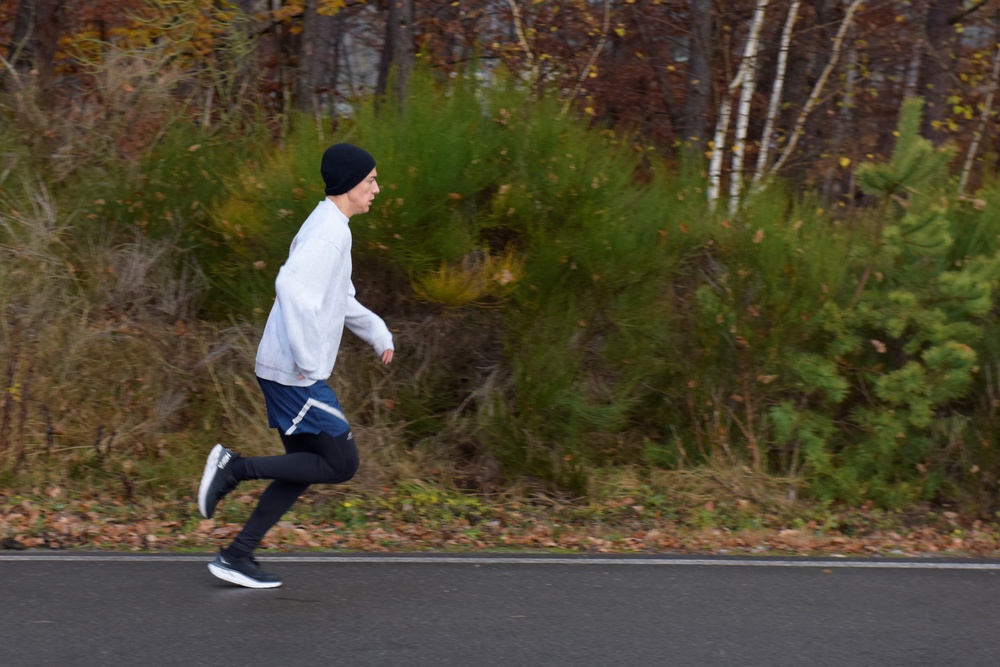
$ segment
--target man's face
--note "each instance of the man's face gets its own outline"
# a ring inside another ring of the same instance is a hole
[[[373,169],[361,182],[349,191],[346,195],[351,211],[350,215],[360,214],[368,212],[375,197],[380,191],[379,187],[376,180],[377,176],[377,169]]]

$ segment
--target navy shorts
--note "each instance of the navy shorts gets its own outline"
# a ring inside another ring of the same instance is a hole
[[[284,435],[325,432],[332,436],[337,436],[349,430],[349,425],[340,407],[338,399],[330,386],[325,382],[317,382],[307,387],[290,386],[257,377],[258,381],[265,397],[269,426],[277,429]]]

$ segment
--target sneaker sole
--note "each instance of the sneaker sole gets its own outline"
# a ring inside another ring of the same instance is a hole
[[[207,510],[207,492],[210,485],[210,482],[217,470],[217,465],[224,449],[221,444],[216,444],[209,453],[199,488],[198,500],[200,513],[206,518],[211,518]]]
[[[240,586],[257,589],[261,589],[276,588],[281,586],[283,582],[260,582],[250,578],[238,572],[218,566],[214,563],[209,563],[208,568],[213,575],[220,579]]]

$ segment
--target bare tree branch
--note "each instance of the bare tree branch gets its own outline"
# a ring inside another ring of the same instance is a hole
[[[788,56],[794,25],[797,19],[801,0],[793,0],[788,12],[782,35],[776,72],[764,128],[762,132],[757,162],[753,179],[754,184],[758,183],[767,168],[767,163],[770,156],[770,147],[775,123],[781,100],[787,67]]]
[[[979,0],[954,16],[948,18],[947,21],[949,25],[954,25],[963,21],[965,18],[981,9],[993,0]]]
[[[572,102],[579,93],[582,88],[584,82],[606,42],[610,25],[610,17],[611,11],[610,0],[604,0],[604,7],[602,27],[600,38],[597,44],[592,52],[586,65],[581,71],[577,81],[573,90],[567,98],[560,114],[560,118],[564,117],[571,107]]]
[[[817,105],[821,92],[833,70],[837,65],[847,31],[851,25],[854,15],[864,0],[853,0],[847,11],[833,42],[831,57],[821,75],[815,84],[806,103],[798,116],[793,132],[787,145],[779,158],[771,168],[770,173],[777,173],[782,168],[796,148],[797,144],[803,133],[807,118]]]

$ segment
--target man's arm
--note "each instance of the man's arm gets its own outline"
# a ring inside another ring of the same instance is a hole
[[[337,250],[325,241],[309,240],[296,246],[280,270],[276,280],[276,289],[285,325],[285,331],[292,356],[296,364],[308,378],[319,370],[321,339],[329,333],[321,327],[324,291],[336,262],[330,261],[331,249]]]
[[[372,346],[383,362],[387,364],[392,361],[394,347],[391,333],[385,323],[380,317],[357,301],[355,297],[356,292],[352,281],[348,294],[345,318],[345,326],[353,333]]]

